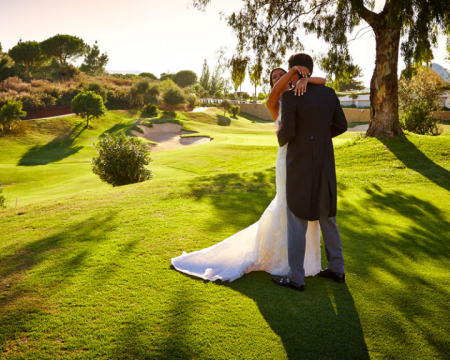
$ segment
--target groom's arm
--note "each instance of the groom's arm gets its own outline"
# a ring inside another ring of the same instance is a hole
[[[282,126],[277,135],[278,137],[279,146],[283,146],[287,143],[294,138],[295,134],[296,114],[296,107],[294,95],[292,91],[286,91],[282,96],[282,103],[281,108],[282,112],[281,119]]]
[[[347,121],[339,100],[337,96],[336,95],[336,100],[337,100],[331,126],[331,137],[335,137],[347,131]]]

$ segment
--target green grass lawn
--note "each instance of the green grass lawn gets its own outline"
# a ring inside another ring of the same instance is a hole
[[[382,140],[372,139],[347,141],[353,134],[344,134],[335,150],[339,188],[338,217],[346,261],[347,283],[343,285],[315,277],[306,279],[307,291],[300,293],[271,284],[269,274],[258,272],[248,274],[232,283],[208,282],[184,275],[170,268],[170,259],[184,251],[190,252],[215,244],[256,221],[275,195],[274,163],[276,152],[273,124],[242,118],[224,120],[213,111],[206,115],[178,114],[171,121],[182,121],[185,127],[213,137],[212,143],[187,148],[153,153],[155,178],[148,182],[116,188],[96,183],[87,163],[94,152],[87,146],[104,132],[96,122],[93,129],[83,131],[65,150],[69,154],[63,158],[46,146],[58,132],[38,144],[38,132],[31,131],[27,139],[0,139],[1,177],[8,176],[3,182],[19,182],[4,190],[27,195],[19,186],[29,186],[29,205],[0,211],[0,355],[6,359],[393,359],[445,359],[450,350],[450,134],[437,137],[410,135],[397,139]],[[130,131],[138,114],[111,111],[106,128]],[[25,156],[37,145],[44,146],[47,156]],[[47,158],[45,165],[18,165],[24,158],[29,162]],[[41,194],[32,184],[40,181]],[[76,125],[77,119],[66,119]]]

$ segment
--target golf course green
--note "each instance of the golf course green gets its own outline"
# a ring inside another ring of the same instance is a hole
[[[257,221],[275,195],[275,162],[277,147],[274,124],[245,114],[230,118],[216,109],[198,113],[164,112],[156,119],[144,118],[138,111],[109,111],[106,116],[91,122],[90,129],[76,116],[23,122],[23,134],[0,137],[0,180],[8,207],[0,210],[0,358],[12,359],[446,359],[450,352],[450,154],[450,133],[435,137],[411,134],[391,139],[365,138],[349,131],[334,139],[338,187],[338,223],[343,241],[347,282],[341,285],[319,277],[307,278],[304,293],[277,287],[267,273],[253,272],[231,283],[209,282],[179,273],[170,267],[170,258],[215,244]],[[114,188],[102,182],[92,173],[89,162],[96,153],[90,144],[97,142],[104,134],[123,131],[130,136],[136,125],[148,125],[175,121],[185,129],[214,139],[210,143],[151,153],[153,180]],[[322,266],[326,266],[326,255],[322,245]]]

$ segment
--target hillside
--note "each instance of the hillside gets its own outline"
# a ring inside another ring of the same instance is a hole
[[[197,175],[273,167],[276,155],[276,140],[273,123],[259,120],[246,115],[233,118],[222,116],[220,111],[210,110],[203,113],[165,112],[157,119],[140,118],[138,111],[109,111],[106,117],[93,121],[91,129],[86,129],[83,122],[74,116],[35,121],[21,122],[24,132],[21,136],[8,136],[0,137],[0,182],[6,186],[4,192],[10,204],[15,204],[17,197],[19,206],[84,191],[95,191],[109,188],[92,173],[89,162],[96,153],[91,144],[99,140],[103,133],[113,133],[124,131],[131,136],[131,129],[137,129],[134,124],[171,121],[182,123],[185,129],[213,137],[214,141],[207,145],[208,151],[202,146],[152,154],[153,162],[150,167],[154,173],[155,179],[174,178]],[[342,136],[336,143],[342,143],[356,134],[352,133]],[[242,162],[241,156],[246,156],[247,162]]]

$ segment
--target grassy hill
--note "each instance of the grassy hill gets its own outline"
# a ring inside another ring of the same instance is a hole
[[[338,217],[346,261],[347,282],[344,286],[316,277],[306,279],[307,289],[304,294],[276,287],[266,273],[254,272],[232,283],[207,282],[178,273],[170,268],[170,259],[184,251],[190,252],[216,243],[257,221],[274,196],[274,165],[276,146],[272,124],[250,118],[222,119],[218,113],[210,112],[205,115],[179,113],[168,120],[183,122],[185,128],[212,136],[214,140],[208,144],[152,154],[155,179],[148,182],[116,188],[104,186],[91,175],[88,162],[94,151],[88,146],[107,129],[130,130],[138,116],[132,113],[110,112],[106,120],[94,123],[94,129],[81,132],[66,149],[69,154],[63,158],[49,148],[46,156],[25,156],[34,146],[45,146],[61,132],[51,129],[57,122],[43,121],[39,131],[31,129],[27,139],[0,139],[1,176],[10,176],[4,183],[23,177],[22,183],[7,187],[7,191],[32,191],[28,206],[0,210],[0,352],[5,359],[52,359],[56,358],[105,359],[363,359],[375,358],[412,359],[446,358],[450,350],[450,242],[450,135],[435,137],[410,135],[397,139],[346,140],[354,134],[344,134],[335,150],[339,188]],[[46,158],[46,165],[17,165],[24,158],[30,162]],[[76,118],[67,118],[70,132],[76,125]],[[56,192],[73,195],[48,200]],[[67,172],[66,185],[56,184],[63,176]],[[49,135],[44,142],[38,134]],[[86,185],[76,188],[83,179]],[[7,153],[4,140],[9,142]],[[76,193],[82,188],[90,191]]]
[[[157,179],[189,176],[234,171],[243,171],[254,167],[254,170],[273,166],[276,154],[273,148],[277,146],[273,123],[263,121],[246,115],[233,118],[222,116],[220,111],[211,110],[204,113],[165,112],[157,119],[152,120],[140,117],[138,111],[109,111],[106,117],[91,122],[92,128],[86,129],[84,122],[74,116],[27,122],[23,122],[24,133],[19,136],[0,137],[0,182],[6,185],[4,192],[10,205],[15,205],[16,197],[19,206],[86,191],[95,191],[109,188],[92,173],[89,161],[97,154],[90,144],[99,140],[102,134],[124,131],[131,136],[131,129],[137,129],[133,124],[142,123],[173,121],[182,123],[186,129],[213,137],[214,141],[209,144],[165,152],[155,152],[152,157],[155,162],[150,166]],[[341,144],[356,134],[350,132],[335,141]],[[246,156],[247,163],[242,162],[241,156]]]

